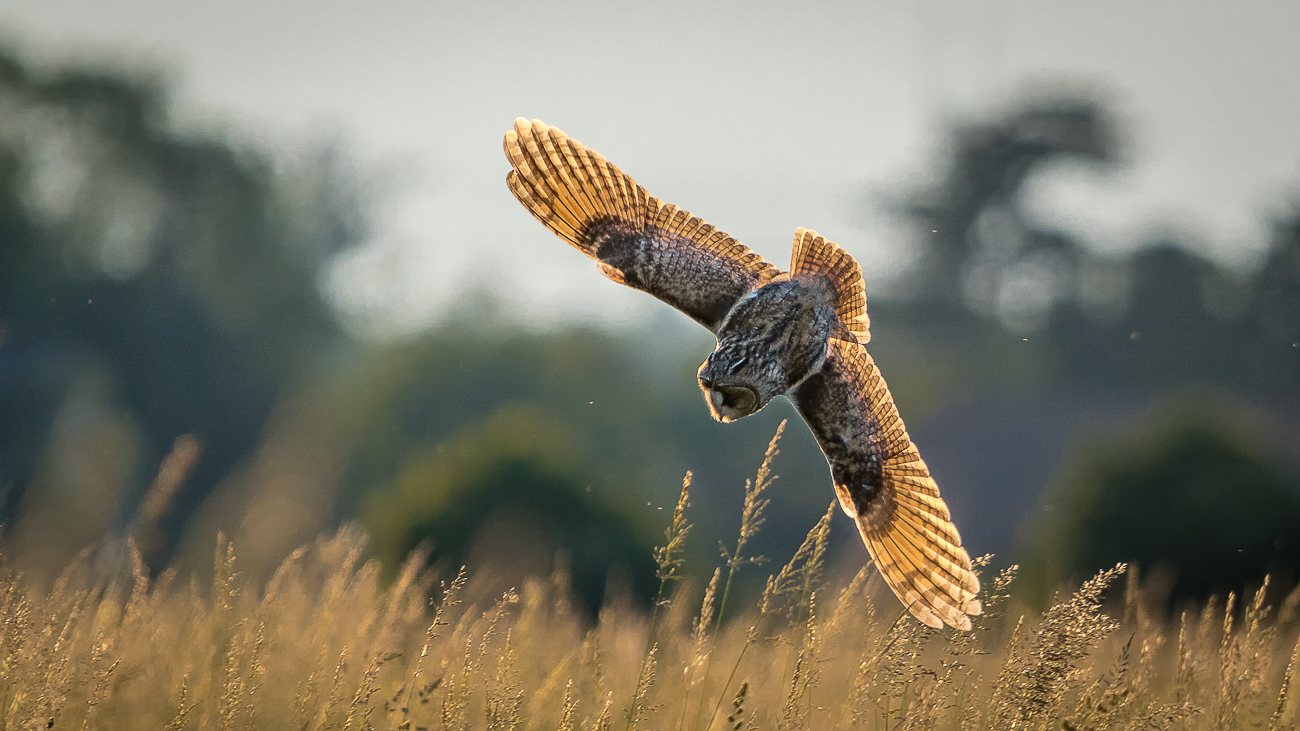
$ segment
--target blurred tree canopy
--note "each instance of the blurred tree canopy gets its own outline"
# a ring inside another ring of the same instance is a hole
[[[180,434],[193,434],[202,445],[203,454],[190,478],[190,495],[203,496],[255,447],[273,402],[343,335],[315,283],[321,264],[363,236],[362,198],[336,155],[324,150],[293,169],[257,152],[173,128],[166,116],[166,98],[159,84],[72,68],[38,75],[7,54],[0,58],[0,283],[0,516],[12,517],[35,479],[43,491],[76,490],[76,475],[56,477],[47,446],[78,425],[110,413],[136,436],[115,513],[101,518],[101,529],[122,529],[157,465]],[[196,502],[192,497],[166,518],[180,522]],[[68,395],[94,393],[77,405]]]
[[[1118,141],[1114,124],[1100,105],[1089,99],[1065,99],[1029,104],[992,123],[957,123],[950,131],[950,156],[944,176],[934,187],[916,193],[898,207],[914,223],[923,255],[910,276],[917,286],[909,287],[908,306],[918,318],[964,321],[968,314],[1033,320],[1035,310],[1052,305],[1055,298],[1068,294],[1058,290],[1062,282],[1049,281],[1036,300],[1017,302],[1015,296],[1027,278],[1070,277],[1080,264],[1080,244],[1064,232],[1041,230],[1022,211],[1020,194],[1027,180],[1044,166],[1062,159],[1077,159],[1101,166],[1115,161]]]
[[[1035,173],[1069,159],[1107,168],[1121,160],[1121,134],[1100,101],[1084,98],[1030,100],[994,122],[960,123],[952,129],[951,158],[940,181],[896,206],[912,224],[922,256],[896,298],[881,305],[890,315],[916,329],[968,344],[996,339],[998,331],[1030,336],[1041,385],[1055,389],[1122,389],[1158,393],[1171,384],[1202,380],[1256,395],[1300,392],[1300,216],[1300,200],[1274,222],[1274,233],[1262,266],[1243,278],[1196,254],[1188,242],[1167,238],[1148,241],[1128,258],[1105,257],[1090,249],[1072,232],[1045,228],[1024,211],[1024,189]]]
[[[1300,525],[1300,487],[1283,466],[1297,454],[1291,424],[1300,417],[1300,199],[1278,217],[1261,266],[1249,272],[1229,272],[1175,237],[1153,239],[1125,257],[1099,255],[1074,232],[1047,228],[1026,211],[1025,192],[1035,175],[1065,161],[1109,168],[1122,159],[1122,134],[1100,101],[1085,98],[1031,99],[993,121],[957,123],[951,130],[951,157],[939,182],[895,206],[912,225],[922,256],[896,298],[873,304],[879,322],[903,323],[921,341],[912,347],[931,350],[953,365],[942,385],[951,399],[982,399],[974,429],[996,429],[997,414],[1019,405],[1030,422],[1017,430],[1031,437],[990,458],[956,442],[936,462],[987,463],[977,496],[950,495],[950,504],[973,503],[980,517],[1023,510],[1024,539],[1015,559],[1041,567],[1042,590],[1069,576],[1082,577],[1120,561],[1149,561],[1177,572],[1176,596],[1199,596],[1259,580],[1270,567],[1276,580],[1292,581],[1300,544],[1292,526]],[[1064,466],[1045,499],[1054,511],[1048,515],[1019,506],[1043,491],[1043,484],[1018,486],[1022,463],[1037,460],[1034,449],[1070,450],[1069,441],[1055,445],[1037,435],[1066,434],[1088,421],[1104,433],[1194,383],[1231,396],[1210,401],[1194,420],[1129,430],[1125,451],[1094,447],[1087,427],[1081,431],[1083,456]],[[1256,404],[1272,416],[1258,429],[1235,417],[1237,400]],[[1285,446],[1266,453],[1253,440],[1269,437]]]
[[[580,329],[551,332],[521,332],[480,317],[444,325],[422,338],[376,352],[395,386],[385,406],[371,410],[345,477],[341,514],[361,514],[382,557],[395,558],[426,540],[436,560],[456,561],[480,559],[492,551],[470,549],[512,532],[501,528],[501,513],[515,513],[516,528],[533,522],[537,558],[549,563],[559,548],[569,553],[575,586],[591,607],[603,597],[605,572],[614,566],[629,580],[629,588],[647,597],[654,574],[650,548],[660,541],[685,471],[695,472],[691,519],[696,525],[688,550],[704,581],[717,560],[716,543],[735,535],[745,481],[756,469],[779,420],[798,416],[784,403],[733,426],[714,423],[691,376],[708,350],[708,333],[682,328],[689,340],[672,348],[668,338],[631,337]],[[776,554],[797,544],[830,497],[826,463],[810,435],[791,429],[776,464],[788,489],[773,499],[781,511],[755,542],[756,550]]]
[[[520,585],[526,577],[547,574],[558,551],[566,556],[573,588],[594,618],[607,592],[606,582],[611,566],[625,574],[626,588],[637,596],[649,596],[654,592],[653,525],[635,523],[619,501],[610,508],[608,491],[594,492],[591,460],[581,447],[584,441],[537,407],[524,405],[501,408],[480,426],[462,429],[455,439],[410,451],[392,488],[371,490],[363,515],[386,565],[394,571],[419,540],[428,542],[432,554],[457,566],[469,563],[497,577],[496,593]],[[620,489],[639,492],[641,478],[629,470]]]
[[[1213,593],[1241,592],[1246,582],[1258,584],[1269,573],[1275,586],[1292,587],[1300,561],[1300,476],[1280,466],[1278,457],[1270,451],[1265,418],[1223,396],[1204,391],[1195,391],[1166,401],[1142,424],[1080,450],[1051,492],[1023,550],[1029,581],[1045,592],[1068,579],[1080,579],[1119,562],[1135,562],[1170,578],[1170,600],[1201,599]]]
[[[407,343],[385,346],[354,341],[341,329],[318,286],[323,265],[367,236],[367,193],[341,153],[325,148],[292,158],[175,127],[167,117],[167,96],[158,81],[71,67],[38,74],[10,55],[0,55],[0,384],[0,516],[16,549],[48,554],[54,566],[101,536],[133,531],[155,570],[169,561],[187,526],[197,526],[195,556],[210,552],[211,529],[223,529],[242,543],[245,566],[257,567],[256,550],[281,551],[270,532],[293,542],[328,523],[364,515],[387,559],[429,539],[437,560],[464,560],[481,525],[494,521],[504,507],[532,512],[571,557],[577,587],[598,600],[607,570],[622,566],[633,591],[645,591],[650,543],[686,469],[697,469],[701,510],[729,516],[716,525],[719,538],[738,517],[739,493],[782,414],[771,412],[738,430],[722,431],[710,420],[690,375],[709,347],[702,332],[686,358],[628,340],[586,332],[519,333],[487,320],[451,324]],[[439,449],[464,444],[482,452],[477,468],[436,466]],[[790,453],[809,465],[809,481],[824,479],[826,469],[810,439],[788,441]],[[544,412],[546,420],[515,418],[500,444],[483,437],[485,418]],[[555,462],[519,443],[556,444],[560,433],[583,460]],[[789,540],[796,540],[821,510],[790,510]],[[452,489],[435,478],[447,469],[466,480],[442,503],[418,497]],[[183,443],[185,469],[158,470],[165,457]],[[711,552],[707,531],[695,549]],[[159,525],[139,527],[142,514]]]

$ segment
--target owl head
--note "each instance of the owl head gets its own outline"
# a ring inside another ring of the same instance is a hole
[[[812,286],[784,278],[763,287],[738,301],[718,331],[718,345],[698,370],[698,379],[713,417],[718,421],[729,422],[752,414],[820,368],[825,357],[828,337],[836,320],[829,289],[815,282]]]
[[[743,352],[724,351],[719,344],[719,349],[711,352],[698,369],[699,387],[703,390],[710,414],[718,421],[734,421],[748,416],[761,408],[776,395],[769,389],[763,389],[761,383],[754,379],[754,373],[750,370],[749,356]]]
[[[698,370],[698,379],[713,418],[724,423],[745,417],[758,411],[777,395],[784,391],[784,375],[773,359],[763,357],[741,343],[732,344],[720,343],[718,347],[704,362]]]

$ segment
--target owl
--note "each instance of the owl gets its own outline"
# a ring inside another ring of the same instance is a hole
[[[596,262],[599,272],[616,282],[648,293],[688,315],[716,335],[717,345],[698,370],[698,382],[713,418],[725,423],[753,414],[779,395],[786,395],[809,426],[828,462],[839,505],[856,524],[867,549],[888,586],[917,620],[936,629],[945,624],[965,630],[981,609],[978,580],[942,497],[904,426],[881,373],[864,347],[871,339],[861,267],[846,251],[811,230],[796,229],[790,271],[782,272],[735,239],[676,206],[660,201],[603,157],[541,121],[520,119],[503,141],[512,169],[506,177],[509,190],[543,225]]]

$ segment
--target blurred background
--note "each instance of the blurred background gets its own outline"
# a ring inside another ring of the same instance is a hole
[[[6,552],[36,571],[53,571],[82,549],[134,537],[151,568],[208,566],[217,529],[233,537],[248,575],[265,574],[292,549],[344,521],[360,521],[388,568],[423,541],[441,566],[492,565],[501,584],[566,560],[589,607],[612,589],[643,595],[654,585],[651,551],[667,524],[684,472],[694,471],[690,567],[706,577],[739,524],[741,495],[779,421],[789,419],[759,553],[787,558],[833,498],[827,466],[806,429],[784,400],[733,426],[711,422],[693,376],[713,338],[669,307],[599,277],[590,262],[538,225],[505,189],[501,137],[516,116],[539,117],[601,152],[651,191],[723,228],[784,269],[795,227],[813,227],[857,256],[868,278],[873,352],[973,554],[1023,564],[1039,590],[1126,559],[1159,575],[1174,601],[1258,583],[1267,571],[1286,590],[1300,565],[1300,124],[1300,7],[1293,2],[839,3],[371,3],[229,0],[219,5],[136,0],[0,0],[0,508]],[[836,518],[836,557],[854,571],[867,557],[847,519]]]

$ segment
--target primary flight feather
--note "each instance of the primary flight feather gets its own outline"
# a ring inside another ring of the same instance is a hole
[[[790,272],[781,272],[735,239],[676,206],[659,201],[602,156],[540,121],[520,119],[505,137],[505,150],[513,169],[507,176],[508,188],[541,223],[596,262],[600,272],[615,281],[646,292],[680,310],[714,333],[719,344],[698,370],[698,379],[713,417],[725,423],[755,413],[777,395],[787,395],[808,424],[828,460],[840,506],[856,523],[868,550],[887,584],[915,617],[931,627],[971,628],[970,615],[980,614],[979,583],[948,510],[904,426],[880,372],[864,346],[870,339],[864,282],[857,262],[836,244],[804,228],[796,230]]]

